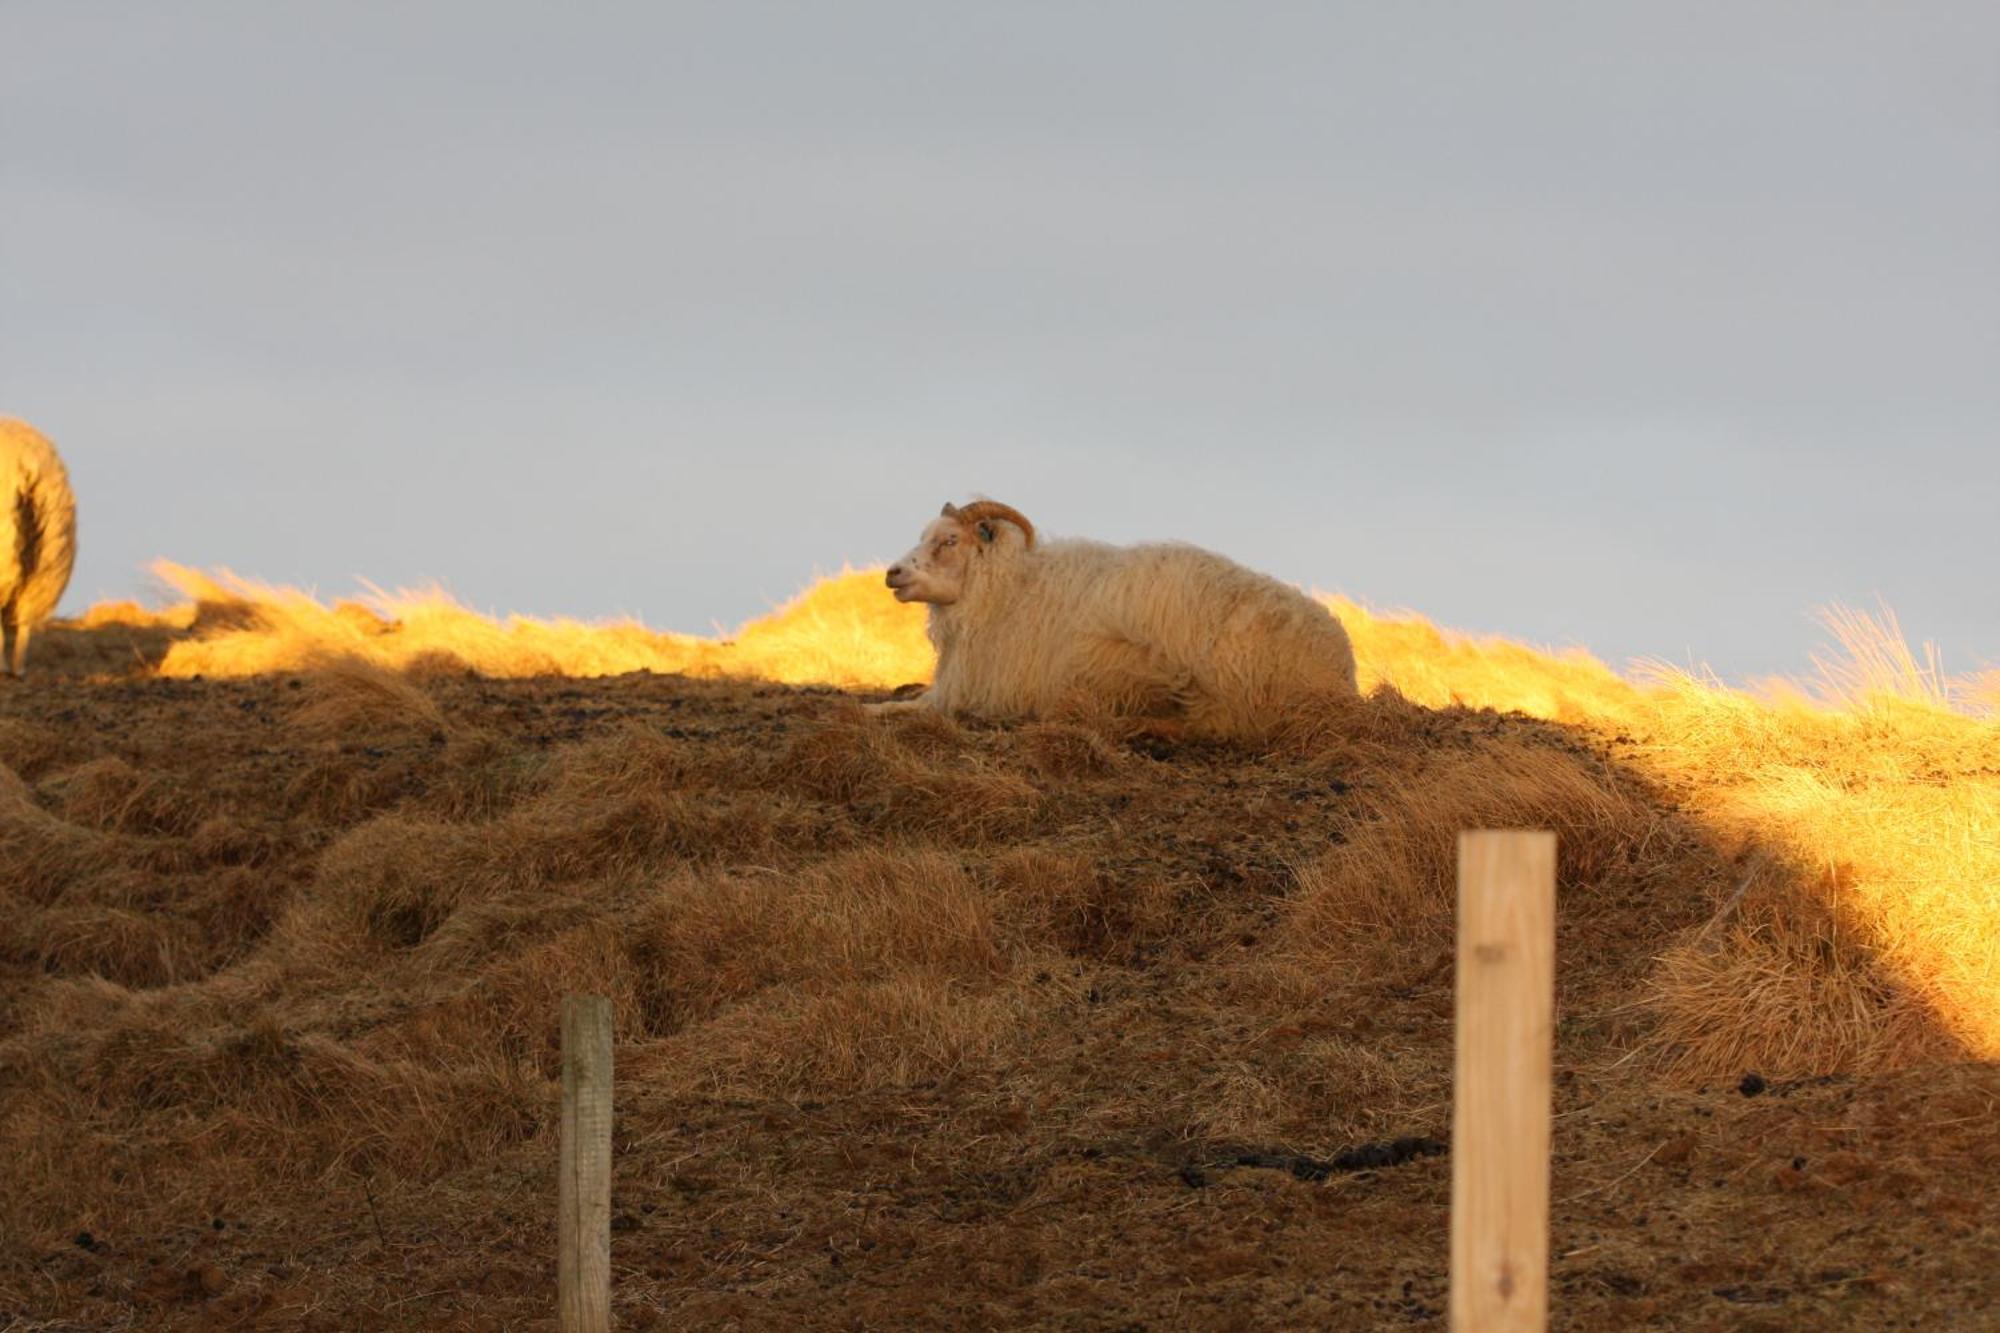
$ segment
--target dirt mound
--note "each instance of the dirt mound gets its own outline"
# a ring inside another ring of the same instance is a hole
[[[558,1001],[569,990],[611,995],[619,1032],[614,1267],[626,1326],[1398,1326],[1442,1320],[1448,1194],[1452,848],[1462,826],[1540,826],[1560,833],[1555,1307],[1572,1327],[1964,1325],[2000,1300],[2000,1208],[1981,1184],[2000,1161],[1991,1021],[1994,907],[1981,844],[1912,850],[1921,829],[1985,828],[2000,792],[1993,726],[1914,702],[1847,711],[1626,683],[1597,667],[1356,620],[1385,689],[1268,753],[1186,744],[1081,720],[988,727],[922,715],[878,721],[835,690],[659,675],[490,680],[440,660],[334,654],[247,679],[170,680],[133,665],[205,632],[130,615],[48,633],[43,664],[73,671],[0,693],[0,1316],[90,1325],[500,1328],[550,1312]],[[1454,704],[1480,678],[1543,716]]]

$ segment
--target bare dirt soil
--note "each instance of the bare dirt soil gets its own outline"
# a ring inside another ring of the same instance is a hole
[[[571,989],[611,994],[619,1017],[613,1268],[622,1328],[1442,1328],[1449,1190],[1451,832],[1467,821],[1555,826],[1562,840],[1552,1306],[1561,1329],[2000,1328],[2000,1067],[1949,1058],[1876,1074],[1750,1070],[1690,1084],[1645,994],[1656,958],[1725,910],[1752,849],[1720,846],[1603,740],[1515,714],[1422,708],[1383,693],[1311,736],[1262,755],[1079,720],[1003,726],[862,715],[851,695],[654,675],[505,682],[346,665],[239,681],[165,681],[150,674],[172,630],[50,630],[27,683],[0,682],[0,1329],[553,1329],[557,1003]]]

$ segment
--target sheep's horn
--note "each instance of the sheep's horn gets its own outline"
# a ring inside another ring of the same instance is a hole
[[[959,512],[955,505],[950,502],[945,502],[939,516],[949,518],[956,517]]]
[[[1033,549],[1036,535],[1034,525],[1017,510],[1007,505],[992,500],[977,500],[955,511],[955,517],[966,523],[975,523],[989,519],[998,519],[1013,523],[1023,531],[1028,549]]]

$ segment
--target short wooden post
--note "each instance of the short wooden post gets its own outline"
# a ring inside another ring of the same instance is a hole
[[[1548,1319],[1548,1250],[1556,839],[1551,832],[1462,832],[1461,836],[1458,915],[1450,1325],[1454,1333],[1541,1333]]]
[[[608,1333],[610,1326],[610,1257],[612,1081],[612,1010],[608,998],[573,994],[563,999],[561,1015],[562,1091],[559,1184],[559,1308],[561,1333]]]

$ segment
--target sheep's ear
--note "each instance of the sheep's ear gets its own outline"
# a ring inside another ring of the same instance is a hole
[[[940,512],[940,516],[948,518],[953,517],[957,514],[957,508],[952,502],[946,502],[943,506]]]
[[[978,524],[977,532],[981,542],[990,544],[995,539],[995,530],[991,522],[983,521]]]

